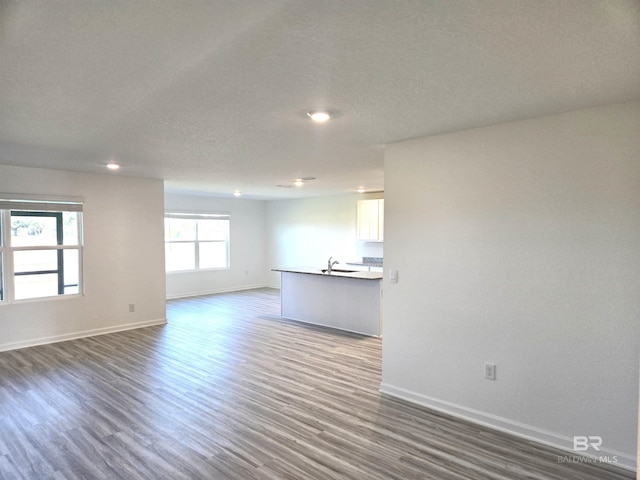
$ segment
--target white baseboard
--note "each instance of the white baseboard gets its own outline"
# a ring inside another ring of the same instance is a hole
[[[162,325],[167,323],[166,317],[160,319],[156,319],[133,323],[82,331],[65,334],[39,338],[16,342],[0,344],[0,352],[59,342],[100,335],[135,329],[140,328],[158,325]]]
[[[592,460],[605,457],[610,460],[618,460],[607,464],[635,472],[637,468],[637,459],[633,456],[619,452],[602,448],[597,456],[587,455],[573,451],[573,439],[560,434],[517,422],[501,417],[433,398],[411,391],[381,382],[380,392],[406,401],[481,425],[555,448],[567,452],[567,457],[587,457],[584,463],[590,463],[586,460]]]
[[[169,300],[194,297],[200,296],[234,292],[239,291],[249,290],[263,288],[275,288],[279,289],[279,287],[273,287],[269,285],[262,284],[258,285],[239,286],[233,287],[220,289],[206,290],[194,292],[189,292],[167,295],[165,299]]]

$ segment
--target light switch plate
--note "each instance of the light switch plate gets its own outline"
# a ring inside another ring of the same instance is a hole
[[[389,277],[390,283],[398,283],[398,270],[392,269],[389,272]]]

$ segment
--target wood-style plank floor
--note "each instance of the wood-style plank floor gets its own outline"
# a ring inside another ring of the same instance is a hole
[[[558,457],[566,454],[380,395],[381,340],[280,320],[278,291],[262,289],[168,302],[167,325],[0,353],[0,479],[441,479],[446,480],[517,479],[598,480],[634,478],[630,472],[593,465],[558,463]]]

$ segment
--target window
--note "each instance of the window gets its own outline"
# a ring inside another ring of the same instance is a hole
[[[8,200],[0,199],[0,302],[7,302],[78,294],[82,293],[82,202],[52,202],[28,200]]]
[[[212,269],[229,269],[229,215],[213,214],[165,213],[165,263],[167,272],[207,270]]]

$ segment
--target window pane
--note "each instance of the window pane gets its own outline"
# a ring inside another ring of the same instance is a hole
[[[165,257],[166,271],[195,270],[195,242],[189,242],[187,243],[165,243]]]
[[[204,242],[199,244],[199,266],[201,269],[214,268],[226,268],[228,263],[227,260],[228,257],[227,252],[227,242]]]
[[[69,250],[34,250],[13,252],[15,276],[14,280],[16,300],[53,296],[75,294],[80,293],[79,280],[80,276],[79,265],[80,251],[75,249]],[[58,282],[58,276],[64,268],[64,291],[60,294]],[[58,252],[63,254],[63,263],[58,266]],[[48,271],[55,273],[36,273]]]
[[[206,219],[204,220],[198,220],[198,240],[202,241],[205,240],[216,240],[223,241],[227,239],[228,228],[229,220],[218,220]]]
[[[64,259],[64,294],[76,294],[80,293],[79,284],[79,275],[80,271],[79,266],[79,250],[70,250],[68,249],[63,251]]]
[[[78,228],[78,218],[79,214],[76,212],[63,212],[63,245],[79,245]]]
[[[33,275],[15,276],[14,286],[15,290],[15,299],[19,300],[42,297],[54,296],[58,295],[58,274],[43,274],[41,275]]]
[[[11,246],[46,246],[57,245],[57,238],[56,217],[11,215]]]
[[[14,272],[17,273],[53,270],[57,271],[58,267],[57,258],[57,250],[32,250],[28,251],[18,251],[14,252]]]
[[[165,221],[165,241],[191,241],[196,240],[196,221],[188,219],[166,218]]]

